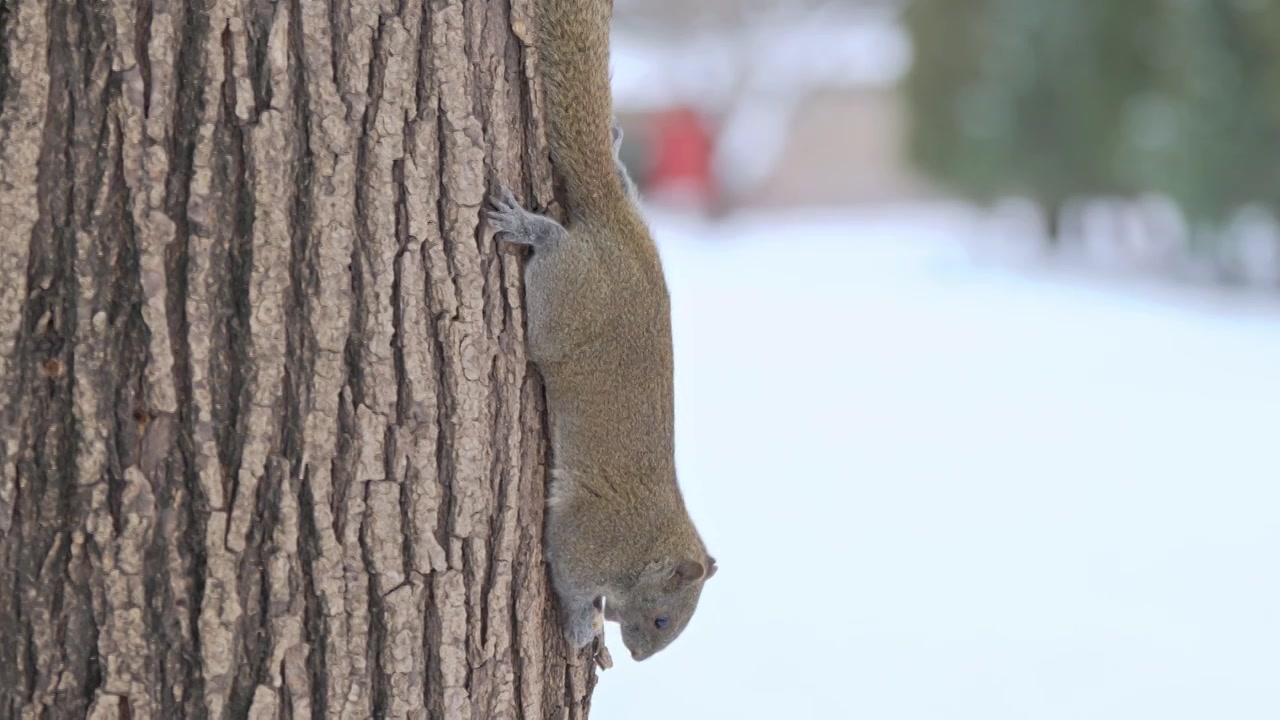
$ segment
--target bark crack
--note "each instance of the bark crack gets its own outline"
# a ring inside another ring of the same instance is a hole
[[[471,0],[120,0],[114,3],[14,0],[0,7],[0,216],[0,273],[21,281],[0,284],[0,613],[17,621],[0,625],[0,713],[20,717],[513,717],[580,716],[594,676],[557,644],[541,550],[543,443],[536,386],[526,374],[520,326],[519,257],[496,249],[478,216],[493,177],[523,173],[536,192],[551,182],[516,64],[522,56],[507,25],[529,17],[528,0],[497,4]]]

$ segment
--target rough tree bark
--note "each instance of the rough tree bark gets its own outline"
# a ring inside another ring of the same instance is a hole
[[[498,248],[477,220],[486,190],[497,177],[529,190],[540,206],[553,200],[531,60],[516,33],[529,26],[529,0],[6,0],[0,9],[0,712],[3,718],[505,718],[584,717],[596,676],[585,656],[569,656],[559,636],[541,557],[544,446],[540,386],[526,370],[518,255]]]

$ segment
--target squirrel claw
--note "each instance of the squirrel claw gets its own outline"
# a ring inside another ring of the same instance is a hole
[[[551,218],[528,211],[523,207],[509,188],[504,185],[498,187],[497,194],[489,198],[489,208],[484,209],[483,216],[487,223],[506,236],[505,240],[512,243],[542,247],[555,245],[565,234],[564,228]]]
[[[521,205],[509,187],[503,185],[499,187],[499,197],[496,199],[496,203],[500,209],[508,212],[516,210],[522,209]]]
[[[489,198],[490,208],[486,208],[483,212],[485,219],[499,231],[516,237],[517,243],[525,233],[527,213],[516,199],[511,190],[504,185],[498,188],[497,194]]]

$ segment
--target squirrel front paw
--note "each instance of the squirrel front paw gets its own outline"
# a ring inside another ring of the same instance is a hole
[[[624,136],[624,132],[615,115],[611,121],[611,139],[615,160],[617,159]]]
[[[603,634],[604,626],[604,616],[599,604],[595,602],[579,603],[567,611],[564,630],[566,639],[572,648],[577,649],[583,648],[590,644],[595,637]]]

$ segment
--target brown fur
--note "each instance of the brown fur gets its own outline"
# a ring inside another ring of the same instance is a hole
[[[565,614],[566,634],[575,647],[586,646],[595,634],[596,598],[605,596],[605,616],[621,623],[624,641],[635,659],[641,660],[664,648],[682,632],[695,611],[703,584],[716,568],[689,516],[677,482],[674,461],[673,372],[669,297],[657,249],[634,201],[633,188],[617,161],[608,73],[610,8],[607,0],[538,0],[540,58],[546,93],[549,139],[553,163],[564,180],[568,213],[567,226],[523,209],[505,188],[487,216],[509,241],[533,246],[534,254],[525,268],[529,353],[544,378],[552,433],[553,471],[546,526],[547,551],[554,583]]]

